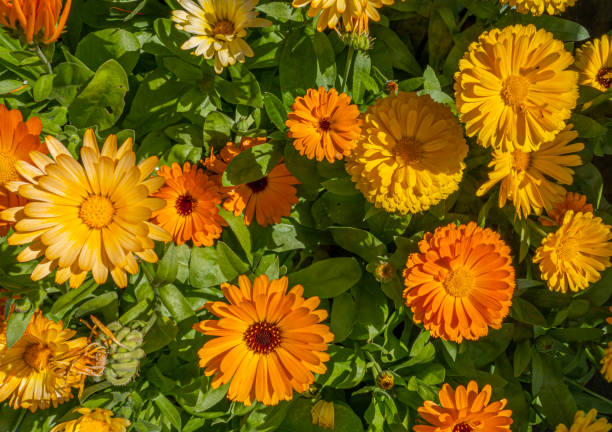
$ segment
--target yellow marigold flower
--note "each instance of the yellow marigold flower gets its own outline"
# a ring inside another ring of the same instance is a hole
[[[548,234],[542,241],[541,245],[536,251],[533,262],[539,264],[542,279],[546,281],[550,290],[565,292],[569,289],[576,292],[587,288],[590,283],[598,281],[601,277],[600,272],[611,266],[610,259],[612,252],[612,238],[611,227],[603,223],[601,218],[595,216],[591,213],[575,213],[569,209],[565,214],[561,225],[556,232]]]
[[[593,206],[586,202],[587,198],[586,196],[578,193],[568,192],[563,200],[555,204],[554,208],[547,212],[547,216],[555,222],[552,222],[543,218],[538,219],[543,226],[549,226],[560,225],[566,212],[569,210],[576,212],[593,212]]]
[[[14,345],[7,349],[5,331],[0,332],[0,402],[8,400],[8,404],[15,409],[21,408],[28,409],[34,412],[38,409],[45,409],[51,406],[55,407],[73,398],[72,388],[82,389],[86,376],[99,376],[103,371],[103,365],[97,362],[104,349],[96,344],[89,344],[86,337],[71,339],[77,332],[69,329],[64,329],[61,321],[56,323],[44,317],[40,311],[36,311],[24,333]]]
[[[334,418],[335,416],[334,403],[323,400],[318,400],[313,406],[311,410],[312,424],[317,425],[321,428],[331,429],[333,432],[334,428]]]
[[[81,417],[77,419],[61,423],[54,427],[50,432],[125,432],[130,424],[128,420],[121,418],[114,418],[113,412],[108,410],[97,408],[93,410],[86,408],[78,408],[73,411],[80,413]]]
[[[270,21],[257,17],[258,13],[254,9],[259,0],[197,0],[198,4],[192,0],[177,0],[184,10],[174,10],[172,18],[178,29],[191,33],[192,37],[185,42],[181,48],[185,50],[195,49],[194,54],[209,59],[214,58],[214,66],[216,73],[221,73],[224,68],[237,62],[244,63],[246,57],[254,57],[254,52],[244,39],[247,35],[247,28],[256,27],[263,27],[271,25]]]
[[[194,329],[209,336],[213,336],[198,353],[200,367],[204,368],[207,376],[215,375],[211,383],[213,389],[230,382],[227,397],[250,406],[255,399],[266,405],[277,405],[280,400],[292,400],[294,390],[300,393],[307,392],[314,381],[313,373],[324,374],[327,369],[325,364],[330,358],[326,351],[334,337],[328,326],[319,323],[327,318],[327,311],[318,308],[320,301],[318,297],[303,298],[303,286],[297,284],[288,292],[288,277],[270,281],[266,275],[257,276],[253,283],[243,274],[238,279],[239,287],[225,283],[220,286],[228,302],[210,302],[205,305],[206,309],[220,319],[206,320],[194,325]]]
[[[491,385],[485,385],[479,393],[476,381],[470,381],[466,387],[461,385],[454,389],[448,384],[444,384],[439,393],[440,406],[432,401],[425,401],[423,407],[419,407],[418,411],[425,421],[432,425],[414,425],[414,432],[484,432],[493,431],[497,432],[510,431],[510,426],[513,422],[512,417],[512,411],[504,408],[507,404],[507,400],[503,399],[499,401],[490,402],[492,390]]]
[[[431,332],[432,336],[461,343],[463,339],[476,340],[487,335],[489,327],[499,329],[511,306],[515,285],[515,274],[509,248],[495,231],[480,228],[473,221],[466,225],[451,224],[436,229],[434,233],[427,233],[418,245],[420,251],[412,254],[408,257],[404,274],[405,287],[403,294],[406,304],[414,312],[413,320],[417,323],[423,322],[425,328]]]
[[[330,163],[349,155],[360,135],[361,130],[359,117],[360,113],[357,105],[351,103],[350,97],[345,93],[338,94],[335,88],[327,92],[322,86],[318,90],[309,89],[304,97],[297,97],[288,116],[286,124],[289,129],[289,137],[294,138],[293,145],[300,153],[310,159],[321,161],[325,158]]]
[[[575,0],[500,0],[500,4],[508,4],[512,7],[516,7],[517,12],[524,14],[531,14],[537,16],[541,15],[545,12],[550,15],[555,15],[564,12],[567,7],[575,6]]]
[[[576,61],[575,65],[579,72],[579,84],[591,86],[604,92],[608,90],[612,84],[612,38],[605,34],[603,36],[583,44],[580,48],[576,50]]]
[[[167,202],[164,208],[153,212],[153,221],[171,234],[176,244],[180,245],[192,239],[194,246],[211,246],[220,237],[225,220],[218,213],[217,204],[221,204],[221,195],[219,191],[219,186],[208,177],[201,168],[192,167],[189,162],[185,162],[182,171],[179,164],[173,163],[171,167],[162,166],[158,174],[165,178],[166,184],[152,196],[163,199]]]
[[[566,189],[559,184],[572,185],[574,172],[570,167],[583,165],[580,156],[573,153],[581,151],[584,147],[583,143],[569,143],[578,136],[577,131],[571,130],[571,124],[567,129],[561,132],[552,140],[541,145],[538,150],[527,152],[516,150],[509,152],[498,150],[493,151],[493,161],[488,165],[494,169],[489,172],[489,180],[478,189],[477,195],[481,196],[488,192],[496,183],[501,182],[499,192],[498,204],[500,208],[504,206],[507,200],[513,201],[516,213],[520,218],[525,218],[532,213],[539,215],[543,209],[552,210],[555,204],[563,200],[566,194]]]
[[[361,138],[347,160],[346,168],[356,186],[369,201],[389,212],[397,211],[403,214],[423,211],[438,203],[457,190],[465,167],[463,162],[468,150],[461,127],[448,107],[435,102],[428,96],[418,96],[414,93],[400,92],[397,96],[393,95],[379,99],[365,112]]]
[[[608,423],[607,418],[601,418],[596,420],[597,414],[597,409],[592,409],[585,415],[584,411],[578,411],[575,415],[574,422],[569,429],[563,424],[559,424],[555,430],[555,432],[609,432],[612,428],[612,424]]]
[[[472,43],[459,64],[459,71],[455,73],[455,99],[461,120],[466,124],[466,134],[471,137],[478,135],[478,141],[482,146],[504,151],[520,150],[526,152],[537,150],[542,143],[553,140],[556,134],[565,128],[565,122],[569,118],[578,98],[577,72],[568,69],[573,63],[573,56],[564,49],[563,42],[554,39],[552,34],[534,26],[513,25],[502,29],[494,29],[481,35],[477,42]]]
[[[8,238],[9,245],[30,244],[17,256],[20,263],[43,257],[31,275],[32,280],[40,280],[56,269],[55,282],[60,284],[70,280],[70,287],[80,287],[90,270],[97,284],[105,283],[109,272],[119,288],[127,286],[126,271],[133,275],[139,271],[135,255],[148,262],[156,262],[158,258],[154,251],[154,240],[168,241],[172,238],[166,231],[148,221],[153,211],[164,207],[164,200],[149,197],[163,185],[165,179],[160,176],[149,178],[157,163],[157,157],[151,157],[137,165],[130,138],[118,150],[116,135],[108,135],[101,152],[92,129],[85,133],[80,153],[83,164],[79,164],[65,147],[55,138],[48,136],[46,142],[52,158],[35,151],[29,153],[34,165],[21,161],[16,162],[16,170],[27,182],[12,182],[12,186],[21,197],[29,200],[28,204],[3,211],[0,217],[15,223],[15,233]]]
[[[39,136],[42,129],[42,123],[38,117],[33,117],[24,123],[20,110],[8,110],[4,105],[0,103],[0,212],[6,209],[25,205],[26,200],[11,192],[5,187],[9,182],[20,179],[15,166],[18,160],[23,160],[30,163],[29,151],[46,152],[45,144],[40,142]],[[0,217],[0,237],[5,236],[8,232],[11,224]]]
[[[55,42],[59,37],[65,25],[69,15],[72,0],[67,0],[62,10],[63,0],[0,0],[0,25],[23,32],[26,40],[29,44],[37,42],[48,44]]]
[[[605,352],[604,356],[601,361],[602,366],[601,373],[608,382],[612,382],[612,342],[609,342]]]

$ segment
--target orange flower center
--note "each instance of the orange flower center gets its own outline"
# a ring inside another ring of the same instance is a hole
[[[79,215],[83,222],[89,227],[93,229],[100,229],[110,224],[113,218],[115,210],[112,204],[108,198],[96,195],[92,195],[85,200],[81,206],[80,209]]]
[[[319,120],[319,127],[320,131],[325,132],[330,130],[331,128],[331,123],[329,118],[325,117]]]
[[[564,240],[559,246],[557,253],[560,259],[564,261],[571,261],[576,259],[579,254],[580,246],[579,241],[575,238],[564,239]]]
[[[505,79],[502,85],[501,97],[505,104],[519,110],[528,94],[530,85],[529,80],[522,76],[518,75],[511,75]]]
[[[15,166],[17,159],[11,154],[0,152],[0,186],[4,185],[10,181],[18,179],[18,175]]]
[[[188,216],[194,211],[197,206],[197,200],[190,195],[192,194],[186,193],[186,194],[179,196],[176,201],[175,206],[177,213],[181,216]]]
[[[468,424],[466,423],[458,423],[453,427],[452,432],[473,432],[474,430],[474,428]]]
[[[23,359],[29,366],[39,371],[40,371],[46,368],[49,362],[52,352],[48,347],[39,343],[35,343],[27,346],[24,352]]]
[[[612,84],[612,68],[610,67],[604,67],[599,70],[599,71],[596,77],[597,82],[602,86],[607,89],[609,89]]]
[[[235,29],[234,25],[231,21],[225,20],[216,23],[213,29],[212,28],[212,33],[215,35],[231,35],[234,33],[234,29]]]
[[[531,157],[529,153],[523,152],[517,150],[512,153],[512,160],[514,168],[519,171],[525,171],[530,167]]]
[[[260,179],[246,184],[251,189],[253,193],[257,193],[261,192],[265,190],[268,184],[268,181],[267,177],[264,177]]]
[[[244,334],[244,339],[249,349],[259,354],[267,354],[275,351],[276,348],[280,345],[281,341],[280,329],[274,324],[263,321],[251,325]]]
[[[413,137],[402,137],[397,143],[393,149],[394,154],[403,164],[407,165],[418,160],[421,154],[421,144]]]
[[[99,420],[94,418],[88,417],[84,417],[79,424],[79,430],[83,431],[92,432],[111,432],[110,426],[107,422]]]
[[[463,297],[469,294],[474,284],[475,278],[471,271],[462,267],[455,270],[451,270],[444,281],[443,285],[448,294],[455,297]]]

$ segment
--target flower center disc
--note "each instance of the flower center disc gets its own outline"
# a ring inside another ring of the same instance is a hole
[[[197,206],[197,200],[187,193],[182,195],[177,198],[175,206],[178,214],[182,216],[188,216],[194,211]]]
[[[609,89],[612,84],[612,68],[610,67],[604,67],[599,70],[599,71],[596,77],[596,79],[600,85],[602,85],[604,88]]]
[[[530,84],[528,80],[522,76],[512,75],[505,79],[502,86],[501,97],[505,104],[514,108],[517,109],[521,107],[528,94]]]
[[[93,229],[99,229],[109,225],[112,220],[114,213],[114,209],[112,204],[108,198],[100,196],[90,196],[85,200],[81,206],[79,214],[80,217],[86,225]]]
[[[530,165],[531,157],[529,153],[523,152],[517,150],[512,153],[512,155],[514,168],[519,171],[526,171]]]
[[[34,343],[27,346],[24,352],[23,359],[29,366],[39,371],[47,367],[52,351],[47,347],[38,343]]]
[[[264,321],[253,324],[248,328],[244,334],[244,339],[247,345],[250,350],[260,354],[267,354],[274,351],[279,346],[281,341],[280,330],[276,325]]]
[[[418,160],[421,154],[421,145],[415,138],[411,137],[402,137],[397,143],[393,150],[395,155],[403,164],[407,165]]]
[[[223,20],[216,23],[212,30],[212,32],[215,36],[218,35],[232,35],[234,32],[234,24],[231,22],[227,20]]]
[[[329,131],[331,128],[331,124],[329,120],[329,118],[321,118],[323,119],[319,120],[319,129],[324,132]]]
[[[474,276],[468,269],[462,268],[450,271],[443,283],[443,285],[448,294],[455,297],[464,297],[470,292],[474,284]]]
[[[249,183],[247,183],[247,185],[254,193],[258,193],[266,189],[267,185],[268,185],[268,181],[267,177],[264,177],[260,179]]]
[[[471,432],[474,430],[469,424],[465,423],[461,423],[457,424],[453,427],[452,432]]]
[[[558,249],[557,253],[560,259],[564,261],[570,261],[575,260],[579,252],[579,241],[574,238],[568,238],[570,239],[565,239]]]
[[[0,153],[0,186],[3,186],[10,181],[18,179],[18,175],[15,168],[15,164],[17,160],[13,155],[1,152]]]

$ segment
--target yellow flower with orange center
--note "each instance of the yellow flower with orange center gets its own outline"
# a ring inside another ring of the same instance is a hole
[[[72,0],[67,0],[63,6],[63,0],[0,0],[0,25],[12,29],[18,30],[24,34],[26,40],[29,44],[37,42],[48,44],[55,42],[59,37],[65,25],[68,18],[71,6]]]
[[[498,195],[498,204],[501,209],[508,200],[512,201],[515,207],[516,214],[521,218],[525,218],[533,213],[540,215],[543,209],[551,212],[555,205],[563,200],[566,194],[566,190],[561,184],[572,185],[574,172],[570,167],[583,165],[579,155],[575,154],[584,148],[584,143],[570,143],[579,135],[569,126],[551,141],[544,143],[536,150],[529,152],[518,150],[508,152],[493,150],[493,159],[488,166],[494,168],[489,173],[489,180],[482,185],[477,191],[477,195],[481,196],[488,192],[495,184],[500,183],[500,187]]]
[[[218,185],[205,174],[203,169],[193,168],[189,162],[185,162],[182,169],[176,162],[170,166],[162,166],[157,174],[165,178],[165,185],[152,196],[166,200],[166,207],[153,212],[153,221],[171,234],[175,242],[180,245],[192,239],[194,246],[212,246],[215,239],[220,237],[225,220],[218,213],[217,204],[222,203]]]
[[[22,160],[30,163],[29,151],[46,152],[45,144],[40,142],[39,136],[42,129],[42,123],[38,117],[33,117],[24,123],[20,110],[8,110],[4,105],[0,104],[0,158],[0,212],[6,209],[25,205],[26,200],[5,188],[9,182],[20,179],[16,167],[17,161]],[[0,217],[0,237],[7,235],[11,224]]]
[[[512,410],[504,409],[507,404],[507,400],[503,399],[499,401],[491,402],[492,389],[490,385],[485,385],[480,392],[476,381],[470,381],[466,387],[461,385],[454,389],[448,384],[444,384],[439,393],[440,405],[432,401],[425,401],[423,406],[417,409],[422,418],[433,426],[425,425],[414,425],[414,432],[467,432],[510,431],[510,426],[513,422],[512,417]]]
[[[108,410],[98,408],[92,409],[82,407],[74,410],[82,416],[77,419],[61,423],[54,427],[50,432],[125,432],[130,424],[128,420],[121,418],[115,418],[113,412]]]
[[[573,63],[573,56],[566,51],[562,41],[553,39],[553,34],[532,25],[516,25],[494,30],[482,33],[477,42],[472,43],[459,64],[459,71],[455,73],[455,98],[460,118],[466,125],[466,134],[471,137],[478,135],[478,144],[506,152],[517,150],[528,152],[538,149],[542,143],[552,141],[557,134],[564,129],[578,98],[577,72],[568,69]]]
[[[604,92],[608,90],[612,84],[612,37],[605,34],[600,37],[587,42],[576,50],[576,61],[575,65],[579,72],[579,84],[591,86]]]
[[[288,290],[288,277],[270,281],[266,275],[257,276],[253,283],[244,274],[238,278],[239,287],[225,283],[220,286],[228,302],[210,302],[205,305],[206,309],[220,319],[202,321],[193,327],[198,331],[212,337],[199,351],[200,367],[204,368],[207,376],[215,375],[210,385],[215,388],[230,382],[227,395],[230,400],[250,405],[256,400],[266,405],[276,405],[281,400],[292,400],[294,390],[299,393],[307,392],[314,381],[313,373],[324,374],[327,369],[325,364],[330,358],[326,351],[334,337],[328,326],[319,323],[327,318],[327,311],[317,308],[320,302],[318,297],[303,298],[303,286],[297,285]]]
[[[321,86],[318,90],[309,89],[305,97],[297,97],[288,116],[286,124],[289,128],[289,137],[294,139],[293,145],[302,155],[306,155],[308,159],[315,159],[321,162],[324,158],[330,163],[349,155],[354,147],[361,131],[359,118],[360,113],[357,105],[351,103],[350,97],[345,93],[339,94],[334,88],[328,92]]]
[[[100,376],[104,368],[104,348],[96,344],[90,344],[85,337],[71,339],[77,332],[63,328],[62,322],[54,322],[44,317],[41,311],[36,311],[21,338],[11,347],[7,348],[5,331],[0,332],[0,402],[7,401],[11,407],[28,409],[34,412],[38,409],[45,409],[51,406],[55,407],[71,399],[73,387],[82,390],[86,376]]]
[[[127,273],[136,274],[139,269],[135,255],[148,262],[156,262],[158,258],[154,251],[154,240],[168,241],[172,238],[166,231],[148,221],[153,211],[164,207],[164,200],[150,197],[164,184],[164,178],[160,176],[149,178],[157,163],[157,157],[151,157],[137,165],[130,138],[118,149],[116,136],[110,134],[100,152],[94,133],[90,128],[85,134],[81,151],[82,166],[57,139],[47,136],[46,143],[52,158],[35,151],[30,153],[33,164],[18,160],[16,170],[26,181],[13,181],[10,186],[23,198],[30,201],[24,206],[3,210],[0,217],[15,223],[15,233],[8,238],[9,245],[30,244],[17,256],[20,263],[43,257],[30,276],[34,280],[40,280],[56,269],[55,280],[58,285],[69,280],[72,288],[80,286],[90,271],[98,285],[106,282],[109,272],[119,288],[127,286]]]
[[[265,176],[258,180],[242,185],[226,187],[222,186],[222,176],[230,161],[241,152],[251,147],[265,143],[266,138],[250,138],[244,137],[239,145],[229,142],[219,153],[217,158],[213,153],[202,163],[212,173],[211,177],[219,186],[223,195],[223,208],[237,216],[244,214],[244,223],[249,226],[254,218],[261,227],[281,222],[281,217],[289,216],[293,205],[298,202],[297,191],[293,185],[300,183],[289,171],[284,163],[279,163]]]
[[[272,24],[270,21],[257,17],[258,13],[254,9],[259,0],[198,0],[197,3],[191,0],[177,0],[184,10],[174,10],[172,18],[177,28],[192,34],[191,38],[184,43],[181,48],[185,50],[195,49],[194,54],[209,59],[214,58],[214,66],[216,73],[221,73],[224,68],[237,62],[244,63],[247,57],[253,57],[254,52],[245,40],[247,33],[247,28],[268,26]]]
[[[612,424],[608,423],[607,419],[602,417],[602,418],[597,419],[597,409],[592,409],[585,415],[584,411],[578,411],[575,415],[574,422],[569,428],[563,424],[560,424],[556,427],[555,432],[609,432],[612,428]]]
[[[550,15],[554,15],[559,14],[565,11],[567,7],[575,6],[575,0],[500,0],[500,4],[508,4],[512,7],[516,7],[517,12],[524,14],[531,14],[537,16],[541,15],[545,12]]]
[[[611,227],[603,223],[602,219],[590,213],[585,213],[568,210],[564,215],[561,225],[556,232],[548,234],[542,241],[541,245],[536,251],[533,262],[539,264],[542,279],[546,281],[549,289],[553,291],[560,291],[564,293],[568,290],[576,292],[587,288],[589,284],[600,280],[602,271],[611,266],[610,259],[612,252],[612,238]]]
[[[497,232],[479,227],[473,221],[465,225],[450,224],[436,229],[434,233],[427,233],[418,245],[420,251],[412,254],[408,257],[404,274],[405,287],[403,294],[407,306],[411,308],[414,315],[413,320],[417,323],[423,322],[424,326],[433,336],[460,343],[463,339],[476,340],[487,335],[489,327],[499,329],[505,316],[509,313],[515,286],[515,275],[509,248],[501,239]]]
[[[449,108],[432,100],[428,95],[418,96],[413,92],[399,92],[399,94],[378,99],[365,113],[361,136],[351,154],[347,159],[346,168],[356,186],[369,201],[389,212],[414,213],[426,210],[440,202],[458,189],[465,166],[463,162],[468,150],[461,127]]]
[[[547,216],[555,222],[552,222],[543,218],[538,219],[543,226],[549,226],[560,225],[566,212],[569,210],[576,212],[593,212],[593,205],[586,203],[587,197],[579,193],[567,192],[564,199],[554,205],[554,208],[547,212]]]

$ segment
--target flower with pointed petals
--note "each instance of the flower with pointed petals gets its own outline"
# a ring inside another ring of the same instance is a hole
[[[584,411],[578,411],[575,415],[574,422],[569,428],[563,424],[559,424],[555,430],[555,432],[609,432],[612,428],[612,424],[608,423],[607,419],[604,417],[597,419],[597,409],[592,409],[585,415]]]
[[[113,412],[108,410],[98,408],[92,409],[82,407],[74,410],[82,416],[77,419],[61,423],[54,427],[50,432],[125,432],[130,424],[129,420],[114,417]]]
[[[576,0],[500,0],[501,5],[508,4],[512,7],[516,7],[517,12],[524,14],[531,14],[537,16],[541,15],[545,12],[550,15],[554,15],[559,14],[565,11],[567,7],[574,6]]]
[[[593,206],[586,202],[587,198],[586,196],[578,193],[568,192],[563,200],[555,204],[553,210],[547,211],[547,215],[550,220],[542,218],[538,219],[543,226],[549,226],[560,225],[566,212],[569,210],[576,212],[593,212]]]
[[[604,92],[608,90],[612,84],[612,37],[605,34],[600,37],[586,43],[576,50],[576,61],[575,65],[579,72],[579,84],[591,86]]]
[[[22,33],[29,44],[40,42],[46,44],[50,44],[56,41],[61,34],[68,18],[71,6],[72,0],[66,0],[65,5],[63,0],[0,0],[0,25],[8,28],[17,30]]]

